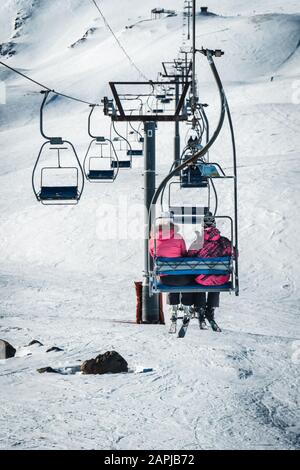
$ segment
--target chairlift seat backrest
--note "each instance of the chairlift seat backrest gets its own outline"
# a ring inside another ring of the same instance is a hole
[[[172,219],[174,223],[185,224],[199,224],[202,220],[204,215],[208,213],[209,209],[208,207],[196,206],[186,207],[188,206],[170,206],[169,210],[172,215]]]
[[[231,257],[227,256],[226,257],[208,258],[189,257],[177,258],[156,258],[155,263],[155,275],[187,275],[214,274],[225,275],[230,274],[232,270],[231,265]]]
[[[77,167],[44,167],[41,171],[41,188],[44,187],[78,187],[78,176],[79,172]]]
[[[114,169],[111,168],[111,164],[112,160],[110,157],[90,157],[89,160],[89,170],[87,176],[89,180],[113,180],[115,177],[115,173]]]
[[[115,174],[114,170],[89,170],[88,177],[88,179],[93,180],[113,180],[115,175]]]
[[[77,186],[56,186],[58,187],[53,186],[49,187],[47,186],[43,186],[39,194],[39,197],[41,201],[59,201],[77,200],[79,195]]]
[[[131,168],[132,164],[131,160],[121,160],[117,161],[113,160],[111,163],[111,167],[114,168]]]
[[[129,156],[142,156],[143,154],[143,150],[133,149],[129,150],[127,152],[128,157]]]
[[[74,200],[78,199],[79,194],[78,187],[78,167],[44,167],[41,172],[41,188],[39,194],[39,199],[43,201],[52,200]]]
[[[176,276],[189,275],[193,276],[200,275],[232,275],[233,269],[232,262],[232,258],[227,256],[228,257],[210,258],[199,258],[195,257],[187,258],[158,258],[154,259],[154,263],[153,276],[151,280],[152,293],[169,293],[174,292],[178,293],[185,292],[208,292],[212,291],[221,292],[231,292],[233,289],[233,284],[231,281],[221,285],[207,286],[201,285],[195,282],[184,286],[171,286],[160,283],[160,276],[169,275]]]

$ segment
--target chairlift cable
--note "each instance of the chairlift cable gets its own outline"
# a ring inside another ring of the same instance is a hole
[[[50,88],[47,86],[33,79],[27,75],[12,67],[1,61],[0,60],[0,64],[5,67],[24,78],[42,88],[59,96],[65,97],[65,98],[85,104],[89,105],[90,106],[100,106],[100,104],[97,104],[86,101],[66,94],[62,93]]]
[[[102,18],[104,23],[109,30],[112,35],[120,48],[123,52],[129,61],[132,66],[139,74],[139,75],[147,81],[151,82],[141,70],[135,63],[119,40],[108,22],[100,8],[96,1],[97,0],[91,0],[91,1],[97,9]]]

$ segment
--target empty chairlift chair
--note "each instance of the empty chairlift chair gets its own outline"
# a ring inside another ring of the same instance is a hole
[[[127,122],[127,139],[131,147],[132,148],[128,148],[127,152],[128,156],[143,156],[144,148],[144,139],[142,135],[139,130],[134,128],[131,122]]]
[[[75,149],[71,142],[64,140],[60,137],[47,137],[43,130],[43,113],[46,102],[50,92],[42,92],[44,95],[40,113],[40,128],[42,136],[47,140],[42,146],[33,170],[32,177],[32,185],[34,193],[38,201],[45,205],[73,205],[78,203],[81,197],[84,186],[84,177],[83,170]]]
[[[91,117],[95,107],[93,106],[89,115],[88,126],[88,133],[93,139],[89,145],[84,161],[84,172],[88,181],[92,183],[101,183],[114,182],[117,177],[119,170],[118,158],[113,144],[110,139],[103,137],[97,137],[91,134]]]
[[[117,156],[117,161],[112,161],[111,167],[116,169],[117,165],[120,169],[132,169],[132,148],[130,142],[124,137],[116,130],[115,124],[113,121],[111,128],[111,142],[113,143]]]
[[[117,177],[119,169],[117,155],[111,140],[103,137],[98,137],[90,143],[84,162],[84,169],[87,180],[93,183],[100,182],[104,183],[107,182],[114,182]],[[112,164],[116,163],[116,165]]]

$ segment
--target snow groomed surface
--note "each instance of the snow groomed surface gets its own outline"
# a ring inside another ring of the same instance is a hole
[[[185,340],[181,341],[168,334],[168,326],[125,324],[134,318],[135,305],[133,281],[141,278],[143,255],[142,162],[135,161],[131,172],[122,173],[113,185],[87,185],[79,205],[71,208],[44,208],[35,203],[31,188],[31,173],[41,142],[38,128],[39,90],[1,67],[0,80],[5,82],[6,104],[0,104],[0,134],[1,148],[0,171],[0,337],[18,347],[17,357],[0,364],[0,447],[14,449],[177,449],[179,441],[181,449],[299,449],[299,364],[300,360],[299,307],[299,249],[297,245],[299,202],[299,43],[300,17],[298,1],[212,1],[208,7],[219,16],[198,19],[198,46],[223,48],[226,54],[217,64],[225,86],[234,119],[239,156],[240,250],[241,291],[239,299],[224,293],[217,319],[223,334],[199,330],[198,324],[191,322]],[[0,7],[1,59],[59,90],[94,101],[108,93],[108,80],[140,79],[122,54],[92,6],[78,0],[44,2],[28,0],[4,0]],[[102,8],[118,36],[147,76],[155,76],[162,60],[175,58],[181,42],[182,16],[137,23],[149,17],[155,1],[125,0],[121,15],[115,2],[104,0]],[[47,127],[54,135],[61,133],[75,143],[82,163],[89,142],[86,126],[89,108],[57,97],[47,108]],[[114,348],[126,358],[132,370],[139,366],[153,369],[146,374],[129,373],[116,376],[91,377],[79,375],[38,375],[36,369],[45,366],[75,368],[79,362]],[[158,132],[158,181],[167,173],[173,158],[173,125],[160,124]],[[218,113],[214,87],[204,63],[200,61],[198,71],[200,96],[211,105],[208,112],[213,126]],[[230,145],[223,134],[214,150],[216,159],[226,167],[226,152]],[[165,0],[164,7],[182,11],[182,0]],[[33,339],[38,339],[46,346],[23,347]],[[100,116],[103,133],[109,135],[109,124]],[[45,353],[53,345],[63,348],[61,352]]]

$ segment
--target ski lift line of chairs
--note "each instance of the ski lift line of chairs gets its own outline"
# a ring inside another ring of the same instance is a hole
[[[199,161],[195,162],[182,170],[180,174],[180,178],[181,188],[203,188],[207,187],[211,178],[222,178],[226,177],[226,174],[218,163],[209,162],[209,152],[207,152],[204,157],[200,158]],[[188,130],[186,139],[187,143],[178,163],[179,165],[185,161],[190,159],[195,153],[203,148],[202,141],[204,130],[204,128],[199,127],[199,119],[193,127],[192,130]],[[210,134],[206,133],[206,141],[208,142]]]
[[[210,258],[190,257],[170,258],[156,257],[156,233],[154,233],[154,254],[153,269],[150,275],[150,290],[151,294],[168,293],[208,292],[236,292],[237,287],[235,282],[234,252],[233,240],[234,238],[234,224],[233,219],[229,216],[215,216],[215,219],[229,220],[231,229],[231,238],[232,256]],[[197,276],[202,274],[207,275],[229,275],[230,279],[226,284],[210,286],[201,285],[196,283],[183,286],[171,286],[160,283],[160,276],[170,275],[175,276],[187,276],[185,275]],[[179,222],[184,224],[191,223],[199,225],[203,225],[204,215],[209,209],[204,207],[204,214],[199,215],[199,208],[190,208],[196,212],[192,220],[189,216]],[[176,223],[178,220],[170,207],[170,222]],[[156,218],[155,228],[159,227],[159,221],[162,217]]]
[[[118,175],[119,171],[118,157],[113,144],[111,140],[102,136],[94,136],[91,131],[91,120],[95,107],[96,106],[92,106],[88,119],[88,133],[92,140],[90,143],[84,159],[84,170],[85,176],[90,183],[111,183],[115,181]],[[117,165],[113,165],[114,161]]]
[[[79,203],[84,187],[84,172],[75,149],[72,143],[60,137],[48,137],[45,133],[43,127],[43,119],[44,109],[49,95],[52,91],[43,91],[40,93],[44,95],[40,110],[40,131],[42,136],[46,141],[42,146],[32,172],[32,186],[36,199],[44,205],[74,205]],[[65,159],[69,163],[64,163]]]
[[[217,215],[218,205],[218,196],[215,189],[216,201],[216,207],[214,215],[216,220],[224,219],[230,221],[231,235],[231,255],[218,258],[201,258],[195,257],[181,258],[164,258],[158,257],[156,248],[157,240],[156,232],[161,225],[161,217],[152,219],[152,210],[149,214],[149,231],[154,242],[154,250],[152,263],[149,257],[150,294],[162,293],[203,292],[234,292],[237,297],[239,293],[238,258],[237,192],[237,168],[235,138],[230,111],[220,77],[214,63],[213,56],[221,57],[222,52],[202,49],[202,53],[206,56],[218,89],[221,103],[219,120],[214,132],[204,147],[198,151],[191,151],[191,156],[175,164],[169,173],[157,188],[152,200],[152,206],[154,210],[159,198],[163,210],[163,197],[167,184],[174,178],[178,178],[181,182],[181,175],[193,165],[202,165],[199,172],[201,176],[200,182],[203,183],[203,178],[207,178],[214,189],[213,178],[233,178],[233,206],[230,212],[223,215]],[[232,145],[233,176],[227,176],[221,171],[221,167],[206,160],[207,153],[219,136],[227,115]],[[208,275],[218,272],[229,276],[229,281],[222,285],[212,285],[206,286],[195,283],[187,285],[171,286],[161,283],[160,277],[166,274],[172,276],[189,275]],[[208,198],[208,207],[197,208],[175,207],[171,205],[169,200],[168,209],[170,223],[192,224],[197,227],[201,220],[201,214],[197,215],[202,211],[202,228],[206,217],[210,211],[210,202]]]

